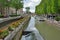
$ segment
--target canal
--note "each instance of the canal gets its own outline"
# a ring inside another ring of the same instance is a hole
[[[21,40],[44,40],[42,37],[39,33],[39,32],[35,27],[35,16],[31,16],[31,18],[29,22],[28,27],[24,30]]]

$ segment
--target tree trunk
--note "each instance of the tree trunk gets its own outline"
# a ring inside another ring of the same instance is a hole
[[[8,6],[6,11],[8,12],[6,13],[8,17],[10,13],[9,8]]]
[[[16,16],[17,14],[17,8],[16,10]]]
[[[2,16],[2,8],[0,6],[0,12]]]
[[[1,12],[4,17],[5,15],[4,8],[2,6]]]

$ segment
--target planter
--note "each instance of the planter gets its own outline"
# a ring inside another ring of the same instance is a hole
[[[18,21],[13,22],[8,25],[8,29],[7,30],[9,31],[3,32],[5,31],[0,31],[2,36],[3,33],[3,37],[0,36],[0,40],[12,40],[16,34],[22,27],[29,19],[29,17],[24,17],[23,19],[19,19]],[[5,35],[5,33],[6,33],[6,34]]]
[[[0,39],[4,39],[9,33],[9,31],[5,30],[4,31],[0,31]]]
[[[8,15],[11,17],[16,17],[21,15]]]

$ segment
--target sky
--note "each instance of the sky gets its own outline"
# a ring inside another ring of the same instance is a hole
[[[30,7],[30,12],[34,13],[35,11],[35,7],[42,1],[40,0],[23,0],[24,5],[22,6],[24,7],[23,10],[24,11],[26,11],[25,7],[26,9],[26,7]]]

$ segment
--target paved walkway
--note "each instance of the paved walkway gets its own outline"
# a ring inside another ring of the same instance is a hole
[[[9,20],[16,19],[20,18],[22,16],[18,16],[16,17],[12,17],[4,18],[0,18],[0,23],[4,22]]]

